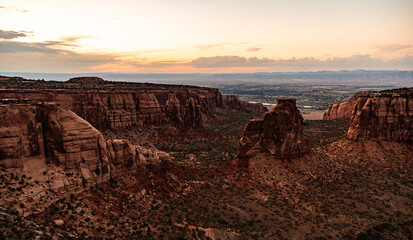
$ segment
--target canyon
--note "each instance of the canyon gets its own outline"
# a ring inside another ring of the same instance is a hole
[[[191,86],[158,85],[146,83],[117,83],[91,77],[81,77],[65,82],[37,81],[18,78],[0,79],[0,238],[97,238],[120,239],[148,238],[178,239],[356,239],[372,237],[386,239],[409,239],[413,234],[413,209],[410,203],[413,195],[412,97],[412,88],[358,93],[345,102],[333,104],[327,109],[324,120],[305,120],[296,106],[296,99],[280,98],[274,108],[268,111],[262,105],[243,102],[237,96],[221,94],[217,89]],[[197,165],[203,156],[205,165]],[[228,155],[233,150],[237,156]]]

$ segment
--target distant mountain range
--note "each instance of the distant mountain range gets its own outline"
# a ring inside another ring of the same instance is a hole
[[[382,84],[397,86],[413,86],[413,71],[372,71],[362,70],[348,71],[345,70],[341,71],[296,72],[268,72],[246,73],[218,73],[220,74],[196,73],[173,74],[165,73],[71,73],[40,73],[18,72],[0,72],[0,75],[11,76],[17,76],[32,79],[56,80],[61,81],[67,80],[73,77],[84,76],[95,76],[100,77],[106,80],[115,81],[140,82],[148,82],[174,84],[186,84],[212,86],[253,83],[254,84],[268,84],[272,85],[281,84],[303,84],[342,85],[384,85]]]

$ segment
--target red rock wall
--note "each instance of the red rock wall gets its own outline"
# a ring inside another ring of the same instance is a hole
[[[354,95],[349,99],[338,103],[330,104],[328,108],[325,112],[324,115],[323,120],[333,120],[346,121],[346,122],[350,121],[350,120],[354,105],[356,104],[358,97],[363,93],[357,93]]]
[[[352,140],[359,140],[374,139],[382,141],[387,141],[408,142],[413,143],[413,92],[397,93],[383,92],[381,93],[367,93],[363,95],[359,95],[352,111],[349,130],[348,129],[347,137]]]
[[[212,109],[219,108],[235,109],[241,111],[252,112],[258,114],[264,112],[261,104],[251,104],[240,101],[238,98],[222,96],[217,89],[181,87],[183,88],[159,89],[154,88],[142,90],[136,89],[129,91],[105,91],[101,90],[97,91],[88,90],[86,91],[49,89],[45,90],[0,90],[0,98],[15,98],[20,99],[27,98],[35,101],[54,102],[67,107],[84,119],[100,130],[110,129],[113,130],[123,130],[146,125],[161,125],[171,123],[180,126],[202,126],[202,118],[213,118]],[[180,117],[172,113],[172,103],[176,108],[179,102],[179,113]],[[171,93],[174,95],[173,103],[169,100],[169,106],[167,103]]]
[[[243,135],[240,141],[240,146],[238,154],[239,157],[251,157],[259,153],[271,155],[280,158],[290,158],[299,157],[309,152],[310,148],[308,139],[303,135],[303,118],[296,106],[296,102],[295,99],[279,99],[277,105],[270,111],[265,114],[263,120],[253,120],[248,123],[244,130]]]
[[[81,118],[66,107],[61,107],[54,104],[31,104],[13,103],[0,105],[0,167],[9,172],[15,172],[28,177],[32,182],[37,181],[32,187],[27,187],[21,192],[15,192],[1,189],[2,199],[0,203],[9,204],[17,204],[23,202],[30,208],[41,208],[54,199],[66,194],[84,190],[103,182],[126,171],[132,171],[145,169],[147,165],[158,165],[162,162],[171,160],[168,154],[155,150],[151,150],[138,146],[132,146],[128,140],[117,140],[105,141],[103,135],[89,123]],[[43,202],[45,204],[35,205]]]

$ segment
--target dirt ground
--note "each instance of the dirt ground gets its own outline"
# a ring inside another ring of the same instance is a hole
[[[322,120],[325,110],[309,109],[303,109],[301,108],[299,109],[305,121],[306,120]]]

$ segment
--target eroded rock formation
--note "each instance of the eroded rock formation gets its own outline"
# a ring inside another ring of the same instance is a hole
[[[296,105],[296,99],[278,99],[277,105],[270,111],[265,114],[263,120],[251,120],[244,129],[243,135],[240,141],[240,146],[238,154],[239,157],[251,157],[259,153],[269,154],[278,158],[290,158],[299,157],[309,152],[310,148],[308,139],[303,135],[303,119]]]
[[[389,141],[406,142],[413,143],[413,91],[405,90],[406,91],[386,92],[360,94],[357,98],[356,103],[351,114],[350,125],[347,135],[348,138],[352,140],[363,140],[372,139]]]
[[[5,205],[23,202],[27,204],[31,198],[35,204],[53,198],[49,194],[53,194],[54,198],[86,189],[108,180],[125,172],[143,170],[149,165],[157,165],[172,160],[168,154],[155,150],[146,149],[140,146],[133,146],[128,140],[115,140],[105,141],[103,135],[89,123],[81,118],[66,107],[62,107],[55,104],[36,104],[11,101],[2,101],[0,108],[0,167],[9,172],[15,172],[37,182],[33,188],[28,188],[16,195],[12,192],[2,192],[2,197]]]
[[[0,89],[0,98],[30,99],[34,101],[55,102],[68,108],[100,130],[123,130],[146,126],[161,126],[167,124],[173,124],[180,128],[190,126],[195,127],[202,126],[202,119],[210,119],[214,118],[213,110],[217,108],[242,111],[257,114],[261,114],[265,112],[261,104],[253,104],[244,102],[233,96],[223,96],[217,89],[185,86],[124,83],[82,84],[82,88],[77,88],[78,85],[65,82],[51,83],[40,81],[27,81],[26,87],[12,89],[8,84],[7,89]],[[37,85],[42,85],[42,89],[36,89]]]
[[[185,111],[186,112],[185,117],[185,124],[195,127],[201,126],[202,122],[202,119],[200,109],[201,108],[197,101],[193,98],[192,97],[186,100]]]
[[[355,105],[358,99],[358,97],[362,95],[362,93],[357,93],[354,95],[349,99],[338,103],[330,104],[328,108],[325,112],[323,118],[323,120],[336,120],[348,122],[350,120],[354,105]]]
[[[180,104],[179,100],[176,98],[176,94],[174,93],[170,93],[167,100],[165,109],[166,115],[171,121],[178,125],[183,124],[183,113]]]

